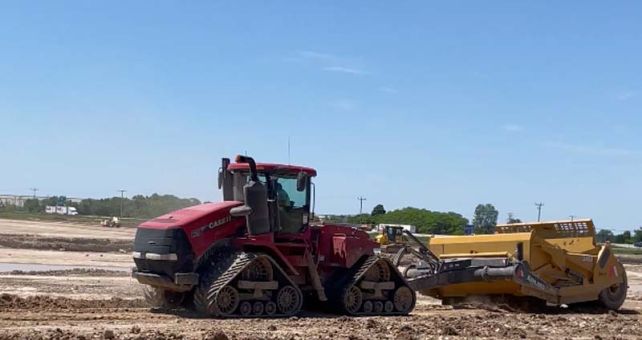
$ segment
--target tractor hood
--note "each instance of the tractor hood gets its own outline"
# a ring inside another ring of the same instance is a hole
[[[143,223],[139,227],[154,229],[161,229],[184,228],[189,229],[188,227],[193,224],[205,220],[215,223],[215,217],[223,218],[229,216],[229,210],[234,207],[242,205],[244,203],[237,201],[223,201],[225,202],[207,203],[185,208],[168,213]]]
[[[225,201],[214,203],[208,203],[177,210],[145,222],[138,226],[135,241],[135,251],[143,252],[150,251],[161,253],[173,252],[178,250],[191,252],[194,256],[198,257],[210,246],[216,241],[227,238],[236,233],[239,228],[245,224],[245,219],[241,217],[232,217],[229,210],[244,203],[237,201]]]

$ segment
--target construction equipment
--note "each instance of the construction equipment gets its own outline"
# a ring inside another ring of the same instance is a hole
[[[219,174],[219,186],[223,195],[223,202],[202,204],[172,212],[143,223],[137,228],[133,254],[135,266],[131,275],[145,285],[145,298],[156,307],[194,306],[199,312],[216,317],[271,317],[296,315],[305,303],[323,305],[328,309],[350,315],[404,315],[412,311],[417,297],[403,277],[388,259],[375,255],[374,251],[378,246],[366,233],[358,229],[336,224],[313,225],[309,224],[314,204],[314,187],[311,180],[316,174],[316,170],[306,167],[255,162],[251,157],[237,156],[234,164],[224,157]]]
[[[625,269],[613,254],[609,243],[598,247],[595,240],[595,228],[591,219],[582,220],[526,223],[498,225],[494,235],[451,236],[435,237],[430,240],[429,249],[425,247],[420,254],[412,254],[416,259],[413,264],[401,269],[411,287],[423,294],[441,299],[446,304],[456,304],[468,297],[481,295],[499,298],[508,298],[508,302],[515,302],[531,307],[547,303],[557,305],[591,302],[597,302],[608,309],[616,310],[624,303],[628,286]],[[407,255],[407,250],[401,249],[398,258]],[[394,263],[401,268],[400,262],[397,258]]]
[[[388,225],[383,225],[381,228],[381,233],[375,237],[376,242],[379,244],[380,248],[383,253],[396,253],[400,249],[406,245],[406,240],[404,239],[403,232],[404,229],[400,226]]]
[[[121,227],[120,226],[120,222],[118,218],[114,216],[113,218],[101,220],[100,224],[101,224],[102,227],[115,228]]]

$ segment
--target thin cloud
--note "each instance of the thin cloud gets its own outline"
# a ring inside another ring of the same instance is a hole
[[[335,110],[340,111],[346,112],[353,111],[358,108],[358,103],[352,100],[344,99],[340,100],[337,100],[329,103],[329,106]]]
[[[297,51],[297,55],[302,58],[315,60],[319,61],[330,62],[335,62],[341,59],[334,55],[326,53],[317,52],[315,51],[303,50],[301,51]]]
[[[283,59],[287,62],[293,62],[301,64],[305,64],[319,68],[324,71],[340,73],[360,76],[370,74],[362,68],[357,61],[351,58],[342,57],[329,53],[307,50],[295,51],[294,55]]]
[[[637,156],[642,154],[639,151],[621,148],[614,148],[590,145],[581,145],[564,143],[554,142],[548,142],[543,145],[550,148],[561,150],[571,153],[587,155],[594,156],[607,156],[614,157],[612,156],[622,157]]]
[[[502,128],[503,130],[509,132],[520,132],[524,130],[524,127],[520,125],[514,124],[506,124],[502,126]]]
[[[323,70],[325,71],[343,73],[354,75],[365,75],[368,73],[364,71],[359,69],[347,67],[339,66],[330,66],[328,67],[324,67]]]
[[[635,91],[624,91],[617,94],[616,98],[621,101],[625,101],[630,99],[636,97],[638,93]]]
[[[380,87],[378,90],[381,92],[390,94],[394,94],[398,93],[398,90],[394,88],[390,87],[383,86],[385,87]]]

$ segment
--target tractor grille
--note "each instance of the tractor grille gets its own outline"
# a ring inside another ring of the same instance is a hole
[[[137,230],[134,242],[134,252],[141,254],[141,258],[133,258],[138,271],[159,274],[163,274],[172,277],[178,272],[192,272],[193,255],[191,247],[182,229],[150,229],[139,227]],[[144,258],[148,254],[156,254],[160,255],[177,254],[176,260],[158,260]]]

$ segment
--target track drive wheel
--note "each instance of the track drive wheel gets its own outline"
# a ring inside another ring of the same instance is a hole
[[[268,259],[264,257],[254,260],[241,274],[241,279],[249,281],[272,281],[274,276],[274,269],[272,265]]]
[[[181,307],[182,304],[185,298],[185,293],[174,292],[159,288],[147,285],[143,285],[143,294],[146,301],[151,307],[156,308],[163,308],[172,309]]]
[[[391,276],[390,268],[387,262],[382,261],[378,261],[368,269],[364,275],[364,280],[369,281],[381,282],[382,281],[389,281]]]
[[[601,304],[605,307],[611,310],[616,310],[620,308],[624,302],[626,298],[628,287],[628,282],[626,272],[623,267],[619,262],[618,264],[618,269],[622,276],[623,274],[623,281],[602,290],[599,295],[598,299]]]

